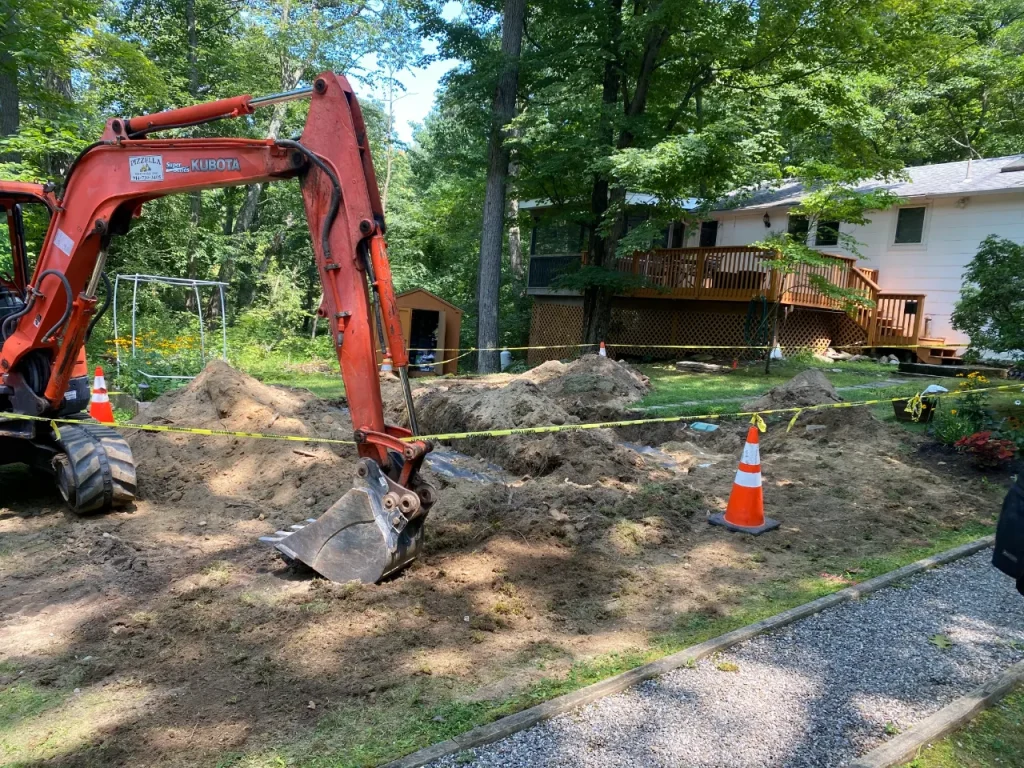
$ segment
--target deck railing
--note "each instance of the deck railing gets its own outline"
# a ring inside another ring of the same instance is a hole
[[[616,258],[616,270],[643,278],[648,286],[630,291],[630,295],[639,297],[745,301],[757,296],[765,296],[773,302],[781,294],[783,303],[818,308],[839,309],[840,303],[823,295],[814,286],[811,275],[819,275],[833,284],[848,286],[855,259],[825,253],[831,263],[826,266],[803,265],[795,274],[783,275],[770,268],[771,251],[749,246],[731,247],[660,249]]]
[[[815,275],[835,285],[856,291],[871,305],[853,309],[850,316],[864,330],[867,346],[899,346],[916,344],[923,330],[925,294],[883,293],[877,282],[878,270],[857,267],[855,259],[837,254],[823,254],[828,260],[827,265],[802,265],[795,273],[784,275],[769,268],[773,252],[750,246],[659,249],[616,258],[614,269],[643,279],[644,287],[631,289],[627,294],[634,297],[731,301],[746,301],[759,296],[785,304],[818,309],[841,310],[842,303],[824,295],[815,286]],[[529,287],[547,287],[555,275],[579,260],[586,262],[586,255],[562,254],[530,259]]]

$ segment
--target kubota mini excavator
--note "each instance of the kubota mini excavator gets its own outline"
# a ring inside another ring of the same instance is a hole
[[[104,269],[111,237],[125,233],[146,202],[171,194],[299,177],[327,315],[348,398],[359,457],[354,487],[314,522],[267,539],[288,559],[301,561],[329,579],[373,583],[407,565],[422,547],[424,521],[436,496],[418,474],[430,444],[413,438],[417,430],[407,375],[407,358],[384,240],[385,224],[360,107],[345,77],[325,72],[310,87],[256,99],[247,95],[139,117],[110,119],[100,140],[85,148],[72,164],[61,185],[0,182],[0,205],[6,213],[13,261],[12,275],[0,276],[0,464],[21,462],[52,474],[62,495],[76,513],[97,512],[132,501],[137,486],[130,446],[117,431],[85,420],[89,395],[84,342],[109,302],[109,285]],[[228,138],[150,138],[155,133],[251,114],[257,108],[301,98],[311,99],[306,125],[299,140],[263,140]],[[411,430],[385,424],[376,360],[375,325],[380,347],[389,351],[403,383]],[[45,206],[51,217],[34,269],[27,256],[21,209],[30,203]],[[105,304],[98,308],[100,282],[107,285]],[[82,419],[73,423],[50,424],[55,419]]]

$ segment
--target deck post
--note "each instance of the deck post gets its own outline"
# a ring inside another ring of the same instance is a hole
[[[880,301],[876,293],[875,300],[875,304],[871,310],[867,332],[867,347],[873,347],[877,344],[878,316]]]
[[[923,326],[924,318],[924,311],[925,295],[919,295],[917,298],[917,313],[915,317],[915,325],[913,338],[911,343],[915,345],[919,344]],[[917,349],[915,349],[914,351],[916,356]]]
[[[777,252],[767,259],[771,271],[769,293],[769,301],[774,302],[780,300],[781,296],[782,280],[782,271],[772,266],[774,262],[778,261],[778,254]]]
[[[705,267],[705,253],[704,248],[699,247],[696,256],[695,279],[695,298],[700,298],[703,292],[704,275]]]

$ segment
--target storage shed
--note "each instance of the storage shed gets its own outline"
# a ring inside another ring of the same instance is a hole
[[[415,288],[396,295],[403,335],[409,354],[410,363],[409,370],[410,376],[425,376],[457,373],[457,349],[460,345],[462,310],[434,294],[422,288]],[[439,371],[436,364],[448,360]],[[382,356],[378,351],[378,360],[382,361]]]

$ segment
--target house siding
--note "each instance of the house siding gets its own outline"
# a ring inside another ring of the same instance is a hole
[[[929,319],[929,335],[943,337],[952,342],[967,343],[967,336],[952,329],[951,314],[960,294],[965,269],[986,236],[995,235],[1024,243],[1024,190],[994,193],[978,193],[962,198],[955,196],[908,199],[904,207],[926,206],[926,211],[922,244],[894,244],[897,209],[869,213],[870,223],[862,226],[842,225],[841,232],[853,235],[860,243],[860,264],[866,268],[879,269],[879,283],[884,292],[926,293],[925,317]],[[724,212],[714,215],[719,220],[718,245],[749,245],[773,233],[785,232],[788,224],[788,207],[778,206],[747,211]],[[824,250],[852,255],[848,250],[831,245]],[[769,214],[771,228],[764,227],[763,216]]]

